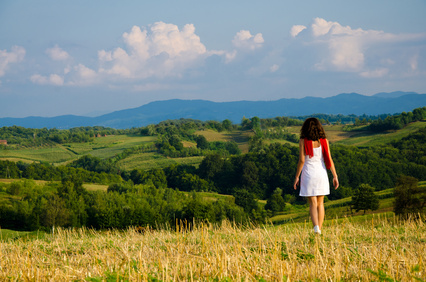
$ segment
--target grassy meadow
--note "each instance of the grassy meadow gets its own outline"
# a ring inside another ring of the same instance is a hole
[[[86,228],[64,229],[54,229],[49,232],[36,231],[24,232],[0,229],[0,281],[181,281],[424,281],[426,277],[425,267],[426,255],[426,220],[422,219],[399,220],[392,212],[393,188],[376,192],[380,200],[378,211],[351,213],[348,208],[349,198],[325,202],[326,218],[321,235],[314,235],[308,213],[308,205],[292,206],[288,204],[286,211],[273,217],[264,225],[237,226],[228,221],[216,226],[206,223],[195,224],[178,221],[175,227],[163,226],[141,230],[132,227],[125,230],[107,230],[99,231]],[[229,195],[222,195],[211,192],[197,192],[199,196],[211,201],[233,198]],[[106,190],[107,185],[85,184],[87,190]],[[426,186],[426,181],[418,183],[422,187]],[[11,180],[2,180],[4,184]]]
[[[190,231],[187,224],[178,224],[176,229],[146,230],[142,233],[132,228],[122,231],[115,230],[99,231],[88,229],[56,229],[49,233],[25,233],[19,234],[6,230],[1,230],[0,250],[2,257],[0,261],[0,280],[5,281],[170,281],[425,281],[426,226],[424,220],[399,221],[395,216],[373,215],[355,220],[348,218],[328,221],[324,227],[322,235],[314,235],[310,223],[298,223],[275,226],[268,225],[262,226],[238,227],[226,221],[217,227],[207,224],[197,224]]]

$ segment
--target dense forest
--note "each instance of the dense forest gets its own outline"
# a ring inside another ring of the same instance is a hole
[[[31,230],[56,226],[89,226],[97,228],[121,228],[131,225],[144,226],[168,225],[173,227],[175,220],[207,220],[214,223],[226,218],[236,222],[250,221],[261,221],[270,216],[277,206],[285,207],[285,203],[306,204],[292,187],[298,159],[298,147],[287,144],[274,143],[265,145],[264,139],[277,137],[267,135],[267,127],[281,128],[279,138],[297,140],[297,136],[286,132],[285,126],[300,125],[301,121],[287,118],[261,119],[255,117],[251,119],[243,119],[242,125],[234,125],[228,120],[221,122],[203,122],[191,120],[166,121],[160,124],[120,131],[102,128],[80,128],[58,133],[69,139],[75,134],[89,137],[96,134],[158,135],[156,144],[131,149],[106,160],[87,155],[65,166],[55,166],[45,163],[26,164],[21,162],[0,161],[0,178],[22,178],[27,180],[0,186],[0,192],[10,196],[0,202],[0,220],[2,228]],[[327,199],[337,199],[352,196],[355,188],[362,184],[367,184],[378,190],[394,187],[399,176],[405,175],[426,181],[426,128],[424,127],[401,139],[382,146],[359,148],[353,146],[331,145],[331,151],[338,173],[341,187],[337,190],[332,190]],[[205,156],[198,168],[190,165],[174,165],[161,169],[122,171],[116,165],[117,160],[131,154],[146,150],[153,150],[171,157],[199,154]],[[250,151],[243,155],[233,142],[210,142],[193,133],[203,128],[231,131],[240,128],[251,131]],[[415,121],[426,119],[426,106],[398,116],[392,116],[389,120]],[[2,134],[10,134],[28,141],[38,139],[30,134],[31,130],[14,127],[1,129]],[[226,200],[206,201],[190,191],[209,191],[233,196]],[[82,182],[109,184],[107,193],[84,190]],[[42,139],[54,142],[54,132],[40,130],[36,134]],[[198,145],[190,150],[182,146],[183,139],[193,141]],[[54,181],[42,187],[29,179]],[[258,205],[257,199],[268,200],[265,207]]]

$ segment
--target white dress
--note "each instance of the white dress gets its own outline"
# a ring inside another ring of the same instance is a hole
[[[322,151],[322,147],[321,146],[317,148],[313,148],[313,152],[314,154],[312,158],[306,155],[304,165],[302,169],[300,183],[300,193],[299,195],[304,197],[326,195],[330,194],[330,186],[327,173]]]

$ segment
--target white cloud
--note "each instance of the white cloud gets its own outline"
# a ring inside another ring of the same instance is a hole
[[[34,83],[42,85],[51,85],[60,86],[64,84],[64,78],[56,74],[52,74],[49,76],[44,76],[37,74],[31,76],[30,80]]]
[[[72,72],[71,73],[72,79],[71,77],[68,83],[67,82],[68,85],[79,86],[86,86],[95,84],[99,82],[99,76],[97,72],[89,68],[82,64],[78,64],[78,65],[74,67]]]
[[[62,49],[57,45],[56,45],[52,48],[50,48],[46,50],[46,54],[53,60],[57,61],[61,61],[66,60],[70,58],[70,56],[67,52]]]
[[[300,25],[295,25],[291,28],[290,33],[292,37],[296,37],[300,32],[307,28],[306,26]]]
[[[233,40],[232,41],[233,44],[236,48],[250,50],[254,50],[262,47],[264,41],[263,37],[261,33],[259,33],[255,35],[251,35],[250,31],[246,30],[241,30],[235,35]]]
[[[205,59],[215,56],[223,58],[216,63],[221,63],[224,69],[227,63],[234,61],[236,57],[242,55],[256,56],[258,63],[261,53],[255,54],[251,52],[262,47],[265,42],[261,33],[253,35],[247,30],[238,31],[232,41],[235,50],[208,50],[199,37],[195,32],[194,24],[187,24],[180,28],[176,25],[162,22],[157,22],[146,27],[133,26],[130,30],[122,34],[123,45],[109,50],[104,49],[97,51],[98,65],[88,67],[85,63],[63,65],[61,80],[57,77],[35,74],[30,78],[34,83],[76,86],[85,86],[105,83],[109,87],[125,87],[129,85],[139,90],[159,88],[156,84],[143,83],[147,80],[154,81],[162,80],[171,87],[178,87],[165,79],[195,78],[209,71],[205,65],[211,63]],[[54,47],[45,51],[53,61],[66,61],[71,59],[70,55],[56,44]],[[262,63],[261,69],[263,73],[278,71],[278,65],[274,66],[278,60],[270,60]],[[236,63],[232,68],[238,67]],[[250,68],[246,66],[246,70]]]
[[[308,32],[308,36],[300,37],[298,36],[303,26],[293,26],[290,32],[297,42],[301,42],[305,51],[313,54],[315,61],[311,63],[315,70],[328,71],[353,72],[358,74],[363,77],[382,77],[388,75],[390,70],[390,62],[401,61],[402,52],[398,52],[396,45],[402,43],[406,44],[411,41],[426,39],[426,34],[393,34],[375,30],[364,30],[360,28],[354,29],[349,26],[343,26],[337,22],[327,21],[321,18],[315,18],[311,26],[307,28]],[[417,59],[413,57],[408,59],[412,70],[417,68]],[[402,66],[394,64],[394,69]]]
[[[22,61],[23,61],[24,57],[25,57],[26,51],[23,47],[19,46],[12,46],[10,53],[6,50],[0,50],[0,77],[4,76],[9,68],[9,65],[13,63],[18,63]]]
[[[238,51],[234,50],[231,52],[226,52],[225,55],[225,62],[228,63],[232,61],[236,58],[237,52]]]
[[[178,26],[161,22],[156,22],[148,29],[135,26],[130,31],[123,34],[123,38],[126,48],[124,49],[119,47],[111,51],[102,50],[98,52],[98,57],[101,65],[99,71],[103,74],[132,79],[136,79],[152,77],[180,76],[183,71],[196,65],[204,58],[211,55],[206,48],[201,42],[199,36],[195,34],[195,27],[191,24],[185,25],[181,31]]]
[[[206,47],[202,44],[199,36],[195,34],[195,27],[191,24],[186,25],[180,30],[177,25],[157,22],[147,28],[135,26],[128,32],[122,33],[124,47],[118,47],[112,50],[98,50],[98,65],[97,69],[87,67],[81,63],[73,66],[69,65],[64,68],[65,82],[61,81],[63,85],[87,86],[103,82],[112,83],[116,82],[125,83],[133,82],[142,79],[152,78],[181,77],[186,70],[203,65],[205,58],[212,55],[227,56],[227,51],[207,51]],[[67,52],[56,46],[45,51],[50,58],[57,61],[71,58]],[[34,83],[43,84],[59,84],[59,79],[55,80],[51,77],[36,74],[31,77]]]

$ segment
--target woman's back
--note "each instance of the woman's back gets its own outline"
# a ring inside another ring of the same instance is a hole
[[[321,146],[313,148],[313,157],[305,156],[305,162],[302,170],[300,184],[300,196],[308,196],[327,195],[330,193],[329,188],[329,182]],[[312,145],[315,146],[315,144]]]

